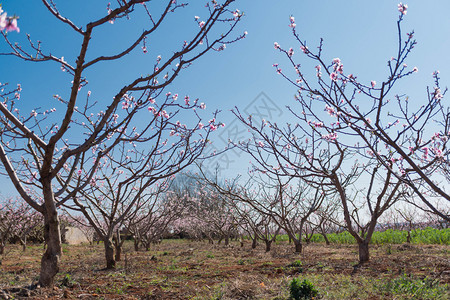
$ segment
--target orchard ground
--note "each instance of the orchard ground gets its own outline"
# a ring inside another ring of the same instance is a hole
[[[203,241],[177,240],[163,240],[161,244],[155,245],[148,251],[134,251],[132,241],[125,242],[122,259],[113,271],[104,271],[104,249],[102,244],[86,245],[64,245],[61,272],[57,275],[56,286],[51,289],[24,289],[38,280],[40,259],[43,251],[43,245],[29,246],[24,254],[18,245],[8,245],[0,269],[0,295],[18,298],[26,296],[32,299],[184,299],[289,299],[288,283],[294,278],[307,279],[320,291],[319,299],[450,299],[450,245],[404,244],[371,244],[371,260],[359,267],[357,245],[313,243],[305,245],[303,254],[294,254],[294,246],[285,241],[279,241],[270,252],[265,252],[263,243],[251,250],[251,242],[246,240],[243,248],[237,241],[232,241],[228,247],[221,244],[209,244]]]

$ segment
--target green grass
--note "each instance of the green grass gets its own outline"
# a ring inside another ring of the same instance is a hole
[[[411,231],[411,243],[416,244],[433,244],[450,245],[450,228],[440,230],[428,227],[424,229],[419,229]],[[407,231],[395,230],[389,229],[382,232],[378,231],[374,232],[371,243],[375,244],[401,244],[407,242]],[[338,234],[334,233],[326,235],[331,243],[342,244],[355,244],[356,241],[352,235],[346,231]],[[319,234],[314,234],[310,242],[326,242],[323,236]],[[289,239],[287,235],[281,235],[277,237],[277,241],[286,241]]]
[[[411,276],[404,275],[389,281],[378,285],[380,292],[387,296],[393,295],[398,299],[448,299],[448,285],[444,284],[439,284],[435,281],[431,279],[427,278],[421,279],[415,278]]]

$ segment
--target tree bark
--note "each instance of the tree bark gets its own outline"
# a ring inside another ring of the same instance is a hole
[[[265,241],[266,246],[265,251],[268,252],[272,249],[271,248],[272,241]]]
[[[3,255],[4,254],[5,244],[5,243],[2,239],[0,242],[0,255]]]
[[[26,235],[22,238],[24,239],[20,239],[21,245],[22,243],[22,249],[24,253],[26,250],[27,239]]]
[[[330,245],[330,242],[328,238],[327,239],[327,234],[323,232],[321,233],[324,238],[324,239],[326,243],[326,245]]]
[[[257,244],[257,239],[255,238],[252,239],[252,244],[251,248],[254,249],[256,248]]]
[[[359,242],[358,241],[359,253],[359,262],[362,263],[369,261],[369,242],[364,240],[365,241]]]
[[[115,260],[117,261],[121,261],[121,257],[122,249],[121,245],[116,245],[115,248]]]
[[[120,232],[118,229],[115,236],[114,244],[115,248],[115,260],[117,261],[121,261],[122,243],[121,239]]]
[[[105,239],[104,240],[105,253],[106,265],[106,269],[114,269],[115,267],[116,262],[114,258],[114,250],[113,243],[111,239],[112,238],[107,238]]]
[[[134,249],[136,252],[139,251],[139,240],[135,239],[134,240]]]
[[[227,234],[225,237],[225,244],[223,245],[228,246],[229,244],[229,237]]]
[[[59,221],[57,212],[52,193],[50,202],[47,198],[45,202],[44,223],[44,236],[47,247],[45,252],[41,260],[41,268],[40,272],[39,285],[43,287],[51,287],[54,283],[54,278],[59,271],[62,252],[61,245],[61,239]]]
[[[299,239],[299,241],[294,241],[295,247],[295,253],[301,253],[302,251],[302,243]]]

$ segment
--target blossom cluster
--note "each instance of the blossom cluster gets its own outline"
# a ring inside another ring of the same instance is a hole
[[[2,10],[1,5],[0,7],[0,31],[6,30],[4,31],[8,32],[15,31],[20,32],[20,30],[18,26],[17,25],[17,21],[18,17],[15,16],[11,17],[7,16],[7,13]]]
[[[406,15],[408,6],[407,4],[402,4],[402,3],[401,1],[398,5],[398,11],[404,15]]]

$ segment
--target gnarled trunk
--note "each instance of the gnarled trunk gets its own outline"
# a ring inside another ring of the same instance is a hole
[[[138,239],[134,239],[134,249],[136,252],[139,251],[139,240]]]
[[[359,242],[358,241],[359,255],[359,263],[363,263],[369,261],[369,242],[364,240],[365,241]]]
[[[61,255],[62,255],[60,229],[58,216],[56,208],[53,201],[46,201],[45,205],[44,220],[44,235],[46,246],[47,244],[46,250],[41,260],[41,268],[40,273],[39,284],[43,287],[53,286],[54,282],[54,278],[59,271]]]
[[[114,258],[114,250],[113,243],[111,239],[112,238],[107,238],[105,239],[104,240],[105,253],[106,265],[106,269],[114,269],[115,267],[116,262]]]

